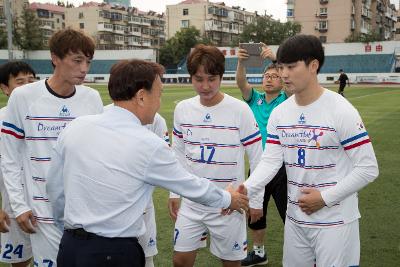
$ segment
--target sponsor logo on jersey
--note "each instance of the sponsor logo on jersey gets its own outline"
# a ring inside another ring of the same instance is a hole
[[[190,129],[187,129],[186,135],[188,136],[192,136],[193,133],[192,132]]]
[[[304,124],[306,123],[305,115],[302,113],[299,118],[299,119],[298,123],[303,125]]]
[[[61,124],[52,124],[54,125],[42,123],[38,123],[37,127],[37,131],[39,132],[46,133],[57,133],[57,135],[65,128],[67,123],[65,122]]]
[[[321,132],[318,133],[320,134],[316,134],[316,130],[314,128],[312,132],[312,137],[308,140],[310,141],[308,142],[315,141],[317,149],[318,148],[320,148],[320,143],[318,141],[318,137],[322,136],[323,134],[322,130]]]
[[[66,117],[70,116],[70,112],[68,108],[64,105],[61,109],[59,115],[60,116]]]
[[[232,248],[232,251],[236,251],[241,249],[240,245],[235,241],[235,242]]]
[[[202,121],[207,122],[211,122],[211,114],[209,113],[208,112],[205,116],[204,120]]]
[[[257,100],[257,105],[259,106],[263,104],[264,102],[264,100],[260,98],[260,99]]]

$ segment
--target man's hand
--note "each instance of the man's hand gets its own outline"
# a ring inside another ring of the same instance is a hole
[[[247,212],[249,208],[249,200],[247,196],[247,190],[243,184],[241,184],[235,192],[234,187],[230,184],[226,189],[231,195],[231,203],[228,209],[222,211],[222,214],[230,214],[235,210],[239,212],[240,213]]]
[[[238,57],[238,61],[241,62],[243,60],[247,59],[249,56],[249,54],[248,54],[246,49],[239,48],[237,55]]]
[[[276,60],[276,56],[272,51],[266,44],[262,43],[261,42],[262,46],[262,49],[261,54],[260,54],[263,59],[268,59],[272,61],[275,61]]]
[[[9,230],[10,220],[8,215],[4,210],[0,210],[0,232],[3,233],[9,232]]]
[[[16,220],[20,228],[25,232],[29,234],[35,233],[37,231],[33,228],[36,227],[37,227],[37,222],[33,215],[32,211],[30,210],[16,217]]]
[[[258,221],[263,215],[263,209],[256,209],[250,208],[250,223],[254,223]]]
[[[307,189],[303,189],[300,191],[304,194],[299,198],[299,206],[303,212],[304,212],[308,215],[309,215],[319,210],[325,206],[325,202],[322,198],[320,191],[316,190],[317,189],[305,188]]]
[[[168,203],[169,214],[171,218],[174,222],[176,221],[180,205],[180,198],[169,198]]]

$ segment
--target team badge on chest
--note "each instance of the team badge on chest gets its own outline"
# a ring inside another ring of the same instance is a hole
[[[211,122],[212,121],[211,114],[209,113],[207,113],[204,118],[203,122]]]

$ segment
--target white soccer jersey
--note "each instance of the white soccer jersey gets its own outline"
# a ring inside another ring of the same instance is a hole
[[[3,176],[2,172],[0,170],[0,186],[2,201],[2,209],[8,214],[10,218],[15,218],[12,211],[9,200],[8,194],[5,188]],[[0,109],[0,125],[2,125],[5,115],[7,108],[8,107],[4,107]],[[2,137],[0,134],[0,141]],[[1,157],[0,155],[0,159],[1,161]]]
[[[360,217],[358,206],[357,191],[375,179],[378,174],[377,163],[371,142],[358,112],[347,100],[340,95],[325,89],[320,98],[311,104],[306,106],[297,105],[293,96],[279,106],[272,112],[267,129],[268,133],[265,151],[259,165],[245,184],[251,197],[254,192],[261,189],[273,178],[283,161],[286,167],[288,179],[288,202],[287,217],[296,224],[307,227],[327,227],[341,225],[354,221]],[[301,211],[297,203],[303,188],[313,188],[319,190],[327,206],[310,215]]]
[[[262,155],[261,136],[252,112],[246,103],[224,93],[224,99],[217,105],[210,107],[203,106],[200,102],[200,97],[198,96],[182,101],[176,106],[174,114],[174,121],[173,138],[172,146],[179,161],[184,165],[187,170],[196,175],[211,181],[221,188],[226,188],[231,182],[236,187],[245,181],[245,165],[244,154],[247,153],[249,160],[251,170],[254,170]],[[184,199],[190,205],[206,211],[216,211],[216,209],[203,206],[203,205]],[[258,203],[251,206],[255,207],[262,206],[262,203]]]
[[[158,113],[156,113],[152,124],[146,125],[147,128],[165,141],[166,141],[169,146],[170,144],[170,142],[169,135],[166,122],[164,118]]]
[[[103,109],[101,98],[97,91],[82,85],[77,86],[74,95],[67,98],[57,96],[47,88],[45,80],[44,80],[22,86],[11,95],[8,103],[6,116],[2,125],[2,169],[5,183],[10,199],[11,206],[16,217],[31,209],[38,222],[53,223],[52,210],[46,192],[46,181],[52,177],[46,177],[51,161],[50,153],[60,132],[75,118],[82,115],[101,113]],[[27,196],[24,195],[21,183],[26,184]],[[81,137],[86,137],[84,132]],[[23,167],[21,171],[21,162]]]

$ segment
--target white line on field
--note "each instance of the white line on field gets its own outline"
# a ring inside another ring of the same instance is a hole
[[[390,90],[392,91],[387,91],[383,92],[375,93],[365,95],[354,97],[348,98],[351,99],[357,99],[367,97],[374,95],[378,95],[383,94],[394,92],[394,90]]]

